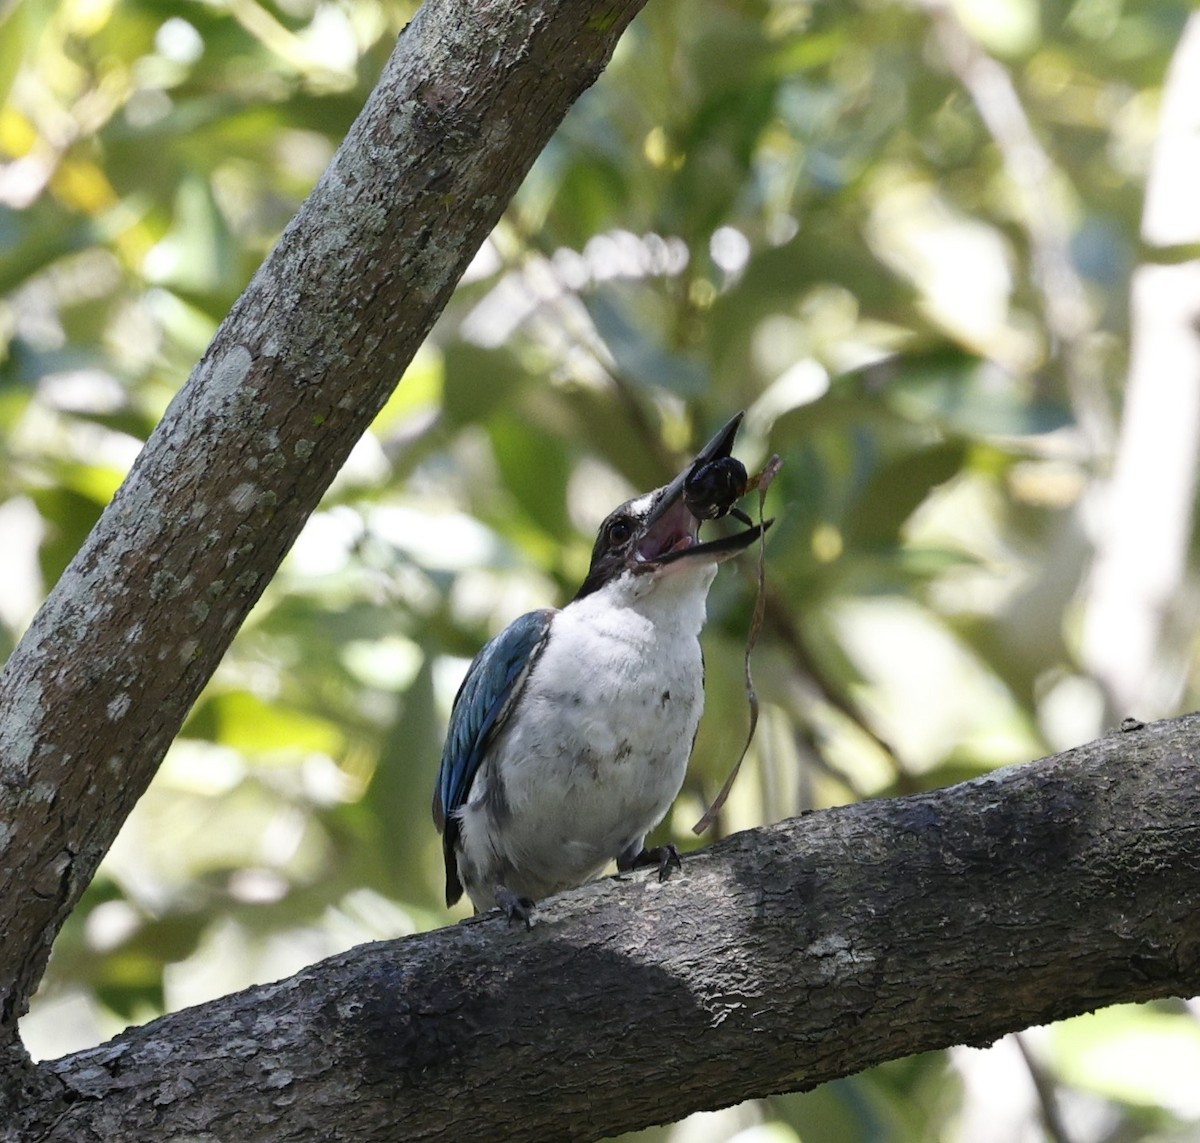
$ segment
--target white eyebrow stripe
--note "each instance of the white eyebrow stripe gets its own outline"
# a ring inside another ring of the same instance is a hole
[[[626,503],[625,509],[628,513],[637,517],[641,517],[648,513],[654,503],[657,490],[653,492],[647,493]]]

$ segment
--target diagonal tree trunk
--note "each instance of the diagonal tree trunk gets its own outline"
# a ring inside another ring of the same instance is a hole
[[[807,1089],[891,1058],[958,1043],[985,1044],[1009,1031],[1125,1001],[1196,993],[1200,981],[1200,714],[1106,737],[1083,748],[936,792],[824,811],[733,837],[685,860],[681,873],[665,884],[646,874],[597,882],[544,903],[533,931],[507,927],[498,913],[421,936],[362,946],[284,980],[162,1018],[99,1047],[40,1067],[47,1096],[25,1108],[30,1138],[75,1143],[175,1140],[590,1140],[771,1092]]]
[[[307,201],[223,324],[88,540],[62,577],[0,675],[0,775],[5,811],[0,827],[0,1075],[0,1112],[23,1098],[17,1022],[42,974],[51,944],[249,610],[356,441],[386,400],[467,266],[573,101],[600,75],[622,31],[645,0],[429,0],[403,34],[372,96]]]
[[[898,1055],[998,1034],[1112,1002],[1200,992],[1200,719],[1194,717],[1107,738],[1079,751],[929,795],[849,807],[739,836],[686,862],[683,876],[662,886],[644,877],[599,883],[547,903],[532,934],[507,930],[493,916],[414,939],[360,948],[284,981],[166,1017],[98,1048],[34,1067],[15,1034],[52,942],[239,625],[348,452],[391,390],[484,237],[573,100],[595,79],[642,0],[430,0],[402,37],[376,91],[313,194],[231,313],[109,508],[0,676],[0,1140],[594,1138],[770,1091],[802,1089]]]

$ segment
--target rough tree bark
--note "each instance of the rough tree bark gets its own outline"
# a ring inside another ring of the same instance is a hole
[[[663,886],[643,877],[591,886],[547,904],[533,933],[508,931],[492,917],[400,943],[360,948],[285,981],[165,1018],[91,1051],[34,1067],[15,1033],[54,938],[237,628],[345,456],[383,402],[519,181],[573,100],[595,79],[642,0],[430,0],[402,38],[378,88],[321,182],[230,316],[0,678],[0,1138],[65,1140],[474,1138],[598,1136],[764,1092],[807,1087],[889,1057],[959,1041],[984,1042],[1008,1030],[1110,1002],[1200,991],[1197,719],[1109,739],[1068,756],[931,795],[834,811],[734,839],[686,863],[684,875]]]
[[[1066,754],[936,792],[824,811],[737,836],[685,860],[680,875],[662,885],[651,875],[608,879],[547,901],[532,932],[508,927],[497,913],[429,934],[356,948],[286,980],[162,1018],[99,1047],[42,1067],[56,1093],[29,1113],[31,1137],[68,1143],[108,1140],[488,1140],[593,1139],[769,1092],[805,1089],[887,1059],[957,1043],[985,1044],[1009,1031],[1123,1001],[1196,993],[1200,980],[1200,714],[1116,734]]]
[[[26,1099],[25,1082],[32,1082],[15,1028],[44,969],[51,944],[236,631],[352,447],[382,405],[530,166],[575,99],[596,79],[641,0],[430,0],[404,32],[378,86],[324,175],[223,325],[96,528],[53,591],[0,676],[0,785],[5,813],[0,825],[0,1114]]]

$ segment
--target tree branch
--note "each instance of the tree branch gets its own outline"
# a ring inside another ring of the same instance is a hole
[[[353,445],[382,405],[518,184],[572,103],[596,79],[641,0],[429,0],[402,35],[379,84],[324,175],[224,323],[95,529],[48,599],[0,676],[0,778],[6,813],[0,836],[0,1050],[19,1058],[15,1027],[44,968],[50,945],[235,633]],[[0,1120],[7,1101],[20,1098],[0,1083]]]
[[[1114,1003],[1200,992],[1200,714],[1112,735],[1074,751],[936,792],[824,811],[736,836],[685,860],[682,874],[661,886],[651,875],[603,880],[545,902],[532,932],[507,928],[496,913],[426,935],[360,947],[282,981],[163,1018],[96,1048],[41,1067],[60,1090],[37,1108],[36,1137],[44,1140],[315,1139],[487,1140],[559,1138],[594,1139],[771,1092],[808,1089],[887,1059],[957,1043],[985,1044],[1008,1032]]]

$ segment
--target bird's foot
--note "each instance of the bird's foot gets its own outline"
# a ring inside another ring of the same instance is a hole
[[[500,909],[505,913],[510,927],[515,920],[523,922],[526,930],[531,929],[535,903],[531,898],[519,896],[504,886],[497,883],[495,890],[495,898]]]
[[[623,855],[616,860],[619,872],[626,872],[649,866],[657,866],[659,882],[667,881],[672,870],[681,870],[681,859],[677,848],[671,844],[648,849],[642,848],[637,854],[629,856]]]

